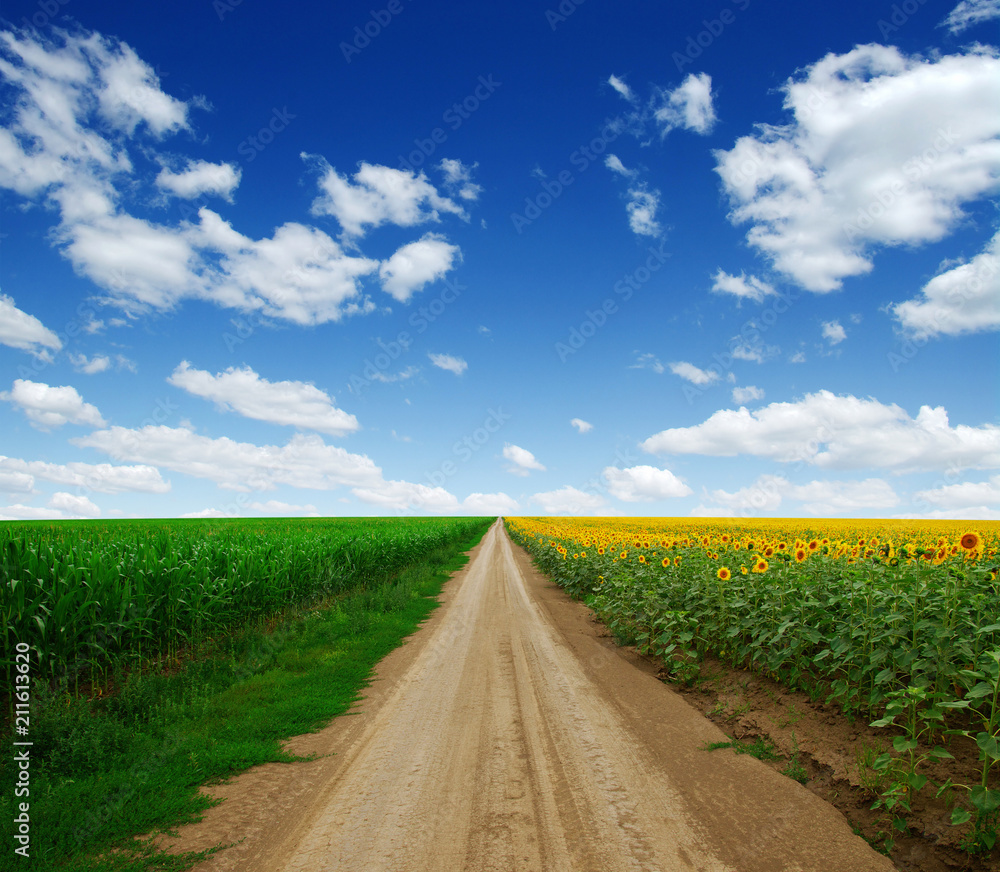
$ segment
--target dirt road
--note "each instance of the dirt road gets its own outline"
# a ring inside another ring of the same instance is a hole
[[[417,634],[379,665],[377,679],[354,715],[337,719],[324,731],[292,740],[290,751],[327,755],[311,763],[263,766],[211,791],[227,801],[181,832],[176,848],[191,851],[222,842],[238,843],[203,863],[201,870],[239,869],[254,872],[342,870],[446,872],[450,870],[603,870],[793,871],[893,870],[893,865],[853,835],[843,816],[804,788],[750,757],[702,750],[704,743],[726,739],[720,731],[652,675],[648,666],[601,635],[586,611],[534,571],[524,552],[512,546],[498,522],[476,549],[471,563],[446,586],[443,605]]]

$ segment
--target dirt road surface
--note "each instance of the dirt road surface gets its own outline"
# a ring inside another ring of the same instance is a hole
[[[337,719],[323,731],[291,740],[289,751],[324,755],[312,762],[261,766],[209,791],[226,801],[206,813],[204,821],[181,829],[176,850],[195,850],[233,842],[197,869],[261,872],[512,870],[559,872],[563,870],[747,872],[894,870],[894,866],[854,835],[842,815],[801,786],[748,756],[702,750],[706,742],[726,740],[721,731],[655,678],[649,665],[604,637],[584,606],[573,602],[533,568],[525,553],[511,544],[499,521],[474,550],[471,562],[445,586],[444,604],[409,641],[379,664],[376,679],[353,714]]]

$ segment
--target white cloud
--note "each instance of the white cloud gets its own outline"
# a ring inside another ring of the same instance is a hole
[[[183,513],[180,517],[188,519],[214,519],[239,517],[233,513],[229,513],[217,508],[211,507],[191,512]]]
[[[821,329],[822,335],[831,345],[835,345],[846,339],[846,332],[842,325],[836,320],[822,322]]]
[[[605,159],[605,166],[609,169],[616,173],[626,177],[630,177],[634,175],[634,171],[629,171],[624,165],[618,156],[614,154],[609,154]]]
[[[441,487],[434,487],[402,481],[384,481],[373,487],[362,488],[356,487],[351,490],[362,502],[380,507],[386,510],[403,511],[409,509],[416,509],[434,514],[452,513],[458,509],[459,505],[457,498]]]
[[[732,294],[740,299],[749,299],[755,302],[762,302],[765,297],[776,293],[775,289],[769,284],[752,275],[748,276],[743,272],[738,276],[731,275],[725,272],[720,268],[713,277],[712,292]]]
[[[71,516],[81,517],[98,517],[101,513],[100,508],[85,496],[79,496],[64,492],[55,492],[47,503],[49,508],[60,512],[67,513]]]
[[[250,367],[230,367],[223,373],[214,374],[193,368],[184,360],[168,378],[168,382],[192,394],[212,401],[222,409],[236,412],[248,418],[340,436],[358,430],[360,426],[355,416],[336,407],[334,398],[312,384],[299,381],[287,381],[271,382],[261,377]]]
[[[370,302],[359,298],[359,279],[377,270],[379,261],[363,257],[347,255],[335,241],[319,229],[295,223],[287,223],[277,228],[272,238],[255,241],[238,233],[210,209],[200,209],[199,214],[201,224],[191,235],[203,246],[222,253],[222,257],[211,274],[204,295],[221,305],[254,310],[305,325],[338,321],[345,315],[369,311],[374,307]]]
[[[625,99],[631,102],[635,101],[634,94],[626,83],[614,74],[613,74],[609,76],[608,82],[617,93]]]
[[[587,493],[571,486],[565,486],[557,490],[533,494],[531,501],[540,506],[546,514],[558,514],[581,515],[593,514],[598,511],[606,508],[606,503],[599,495]]]
[[[661,228],[655,217],[659,204],[660,192],[656,190],[650,191],[643,187],[629,189],[626,209],[631,230],[638,235],[656,236],[661,232]]]
[[[428,356],[434,366],[451,372],[458,376],[462,375],[468,368],[468,364],[464,359],[448,354],[442,354],[430,353]]]
[[[13,493],[33,493],[35,480],[33,476],[27,473],[18,471],[4,471],[2,464],[6,458],[0,457],[0,493],[10,494]]]
[[[630,369],[649,369],[658,374],[665,372],[665,368],[661,361],[652,353],[643,353],[636,358],[636,363],[629,366]]]
[[[62,343],[56,334],[44,326],[40,320],[16,307],[13,298],[0,293],[0,343],[16,349],[26,351],[42,360],[52,361],[51,351],[59,351],[62,347]]]
[[[278,517],[293,515],[306,515],[315,516],[319,513],[313,504],[301,505],[291,504],[275,500],[269,500],[265,502],[255,501],[249,502],[247,508],[267,516]]]
[[[11,402],[20,407],[34,427],[46,431],[71,423],[83,426],[102,427],[105,423],[98,409],[94,406],[85,402],[75,388],[68,386],[53,387],[47,384],[17,378],[14,382],[10,392],[0,392],[0,400]]]
[[[704,73],[688,75],[679,87],[661,94],[662,105],[654,111],[654,118],[661,126],[661,135],[665,136],[675,128],[682,127],[704,135],[710,132],[716,120],[711,91],[711,77]]]
[[[987,469],[1000,468],[1000,425],[986,424],[976,427],[964,425],[950,426],[945,408],[922,406],[915,419],[897,405],[885,405],[876,400],[836,395],[823,389],[794,402],[773,403],[752,412],[743,407],[738,410],[719,410],[699,425],[664,430],[642,442],[643,449],[651,453],[720,456],[754,455],[784,462],[804,462],[823,468],[849,469],[871,467],[905,471],[942,469],[946,467]]]
[[[163,481],[160,472],[155,467],[146,465],[116,466],[107,463],[95,464],[72,462],[64,465],[40,461],[29,461],[0,455],[0,480],[20,482],[24,486],[30,478],[29,491],[36,478],[69,487],[74,487],[96,492],[113,494],[125,492],[146,493],[164,493],[170,491],[170,484]]]
[[[590,423],[579,418],[573,418],[570,422],[572,426],[576,428],[580,434],[586,433],[593,429],[593,425]]]
[[[1000,506],[1000,475],[996,475],[983,482],[965,482],[946,485],[917,492],[914,496],[914,501],[918,503],[929,503],[945,511],[956,511],[988,506],[996,507]]]
[[[750,402],[763,399],[765,392],[761,389],[755,386],[748,386],[744,387],[733,387],[732,394],[733,401],[741,405]]]
[[[191,428],[149,425],[138,430],[116,426],[70,441],[81,447],[93,448],[117,459],[147,464],[215,482],[221,487],[235,491],[272,490],[281,485],[317,490],[328,490],[343,486],[376,487],[383,483],[380,469],[365,455],[352,454],[341,448],[327,445],[317,434],[297,434],[282,446],[238,442],[227,437],[214,438],[198,435]]]
[[[817,516],[831,516],[857,512],[892,508],[899,504],[899,498],[891,486],[882,479],[874,478],[858,481],[815,480],[803,485],[795,485],[780,475],[762,475],[751,485],[731,493],[724,490],[714,490],[711,494],[712,501],[735,513],[776,512],[785,499],[801,502],[806,512]]]
[[[691,363],[683,362],[670,363],[669,367],[672,373],[696,385],[701,386],[711,384],[719,379],[719,374],[714,371],[701,369]]]
[[[507,443],[503,447],[502,456],[512,464],[506,470],[518,476],[528,476],[532,470],[545,471],[546,467],[540,463],[530,451],[513,444]]]
[[[640,465],[629,468],[606,467],[602,473],[602,478],[607,484],[609,493],[616,498],[627,502],[648,501],[687,496],[693,491],[669,470],[661,469],[647,465]]]
[[[347,315],[374,311],[375,305],[361,293],[360,279],[379,270],[380,261],[345,252],[321,230],[293,222],[277,227],[271,238],[251,239],[239,233],[212,211],[200,209],[198,221],[162,224],[128,214],[121,206],[121,195],[143,182],[128,152],[133,145],[146,159],[172,166],[177,159],[159,154],[159,138],[188,128],[187,111],[202,98],[183,103],[160,91],[156,77],[128,46],[93,33],[70,35],[57,30],[53,39],[7,34],[0,40],[0,72],[13,88],[12,117],[0,134],[0,185],[42,201],[60,216],[52,237],[74,269],[106,291],[111,301],[133,315],[151,308],[169,310],[188,298],[211,300],[215,304],[308,325],[337,321]],[[384,167],[362,165],[354,184],[346,182],[344,219],[353,231],[391,221],[404,225],[437,218],[439,212],[466,213],[422,178]],[[212,192],[228,198],[240,178],[235,165],[195,160],[176,172],[166,168],[157,178],[162,189],[183,197]],[[27,347],[43,355],[56,338],[31,325],[43,344]],[[0,306],[0,342],[15,311],[12,304]],[[451,176],[466,174],[470,168],[449,164]],[[326,163],[323,181],[331,184],[335,173]],[[317,201],[317,212],[330,197],[327,191]],[[110,123],[94,124],[98,114]]]
[[[991,240],[986,249],[967,263],[952,267],[933,278],[924,286],[917,298],[892,306],[892,313],[905,329],[919,336],[955,335],[1000,329],[1000,231]]]
[[[74,368],[79,372],[86,374],[95,374],[106,371],[111,367],[111,359],[106,355],[96,355],[92,358],[88,359],[85,354],[70,354],[69,359]]]
[[[349,236],[361,236],[368,230],[386,223],[407,227],[431,221],[439,221],[441,212],[454,214],[467,221],[468,217],[464,209],[449,198],[441,196],[424,174],[361,162],[352,180],[340,174],[322,158],[302,155],[316,164],[322,173],[318,184],[323,194],[314,201],[312,208],[313,214],[334,216]]]
[[[203,160],[189,160],[186,167],[179,172],[175,172],[166,167],[161,170],[155,181],[157,186],[179,198],[194,199],[206,194],[214,194],[232,203],[232,193],[240,183],[242,170],[229,163],[214,164]]]
[[[460,250],[458,246],[449,243],[440,235],[428,233],[419,240],[404,245],[379,267],[379,273],[383,289],[400,302],[407,302],[413,294],[429,283],[440,279],[453,268],[455,261],[460,258]]]
[[[4,521],[17,520],[58,520],[65,519],[63,512],[58,509],[35,507],[16,504],[0,508],[0,520]]]
[[[472,493],[462,501],[462,510],[473,515],[509,515],[520,511],[520,507],[517,501],[502,491],[494,494]]]
[[[956,34],[970,27],[992,19],[1000,17],[1000,0],[962,0],[951,12],[940,26],[947,26],[952,33]]]
[[[438,166],[445,176],[445,185],[449,191],[456,192],[461,199],[469,201],[475,201],[483,191],[483,187],[472,182],[472,173],[478,166],[477,162],[470,166],[463,164],[460,160],[447,158],[440,161]]]
[[[943,239],[964,217],[962,206],[995,190],[1000,154],[995,145],[1000,129],[1000,114],[982,110],[1000,101],[1000,63],[993,49],[981,48],[932,60],[906,56],[894,47],[867,44],[842,55],[830,54],[784,85],[785,106],[793,115],[786,125],[760,125],[757,135],[740,137],[730,151],[716,151],[717,169],[732,206],[730,220],[751,225],[746,239],[773,262],[774,267],[808,290],[824,293],[839,288],[845,278],[871,271],[873,251],[886,246],[913,245]]]

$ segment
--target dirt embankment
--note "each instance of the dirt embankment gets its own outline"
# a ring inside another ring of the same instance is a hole
[[[226,800],[170,841],[180,850],[197,850],[221,843],[235,843],[203,864],[200,870],[366,870],[434,870],[608,870],[733,870],[737,872],[893,870],[892,864],[853,834],[842,814],[803,787],[751,757],[703,751],[706,743],[726,740],[722,731],[656,678],[654,668],[602,635],[586,611],[534,570],[525,554],[512,546],[498,522],[474,551],[472,562],[445,587],[444,604],[416,635],[379,665],[375,681],[353,714],[336,720],[323,731],[291,740],[291,752],[322,755],[310,763],[264,765],[210,791]]]

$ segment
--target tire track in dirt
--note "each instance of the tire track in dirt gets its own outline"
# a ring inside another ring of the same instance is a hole
[[[378,666],[379,678],[356,715],[338,719],[322,732],[290,742],[292,752],[336,754],[310,763],[262,766],[213,791],[227,801],[180,834],[177,850],[195,850],[225,841],[244,840],[210,859],[200,870],[240,869],[255,872],[514,870],[561,870],[747,872],[771,870],[893,870],[893,865],[852,834],[841,814],[805,789],[749,757],[701,751],[704,742],[723,740],[723,733],[596,631],[583,610],[535,572],[523,551],[513,548],[499,520],[477,548],[469,565],[446,586],[445,604],[410,641]]]

